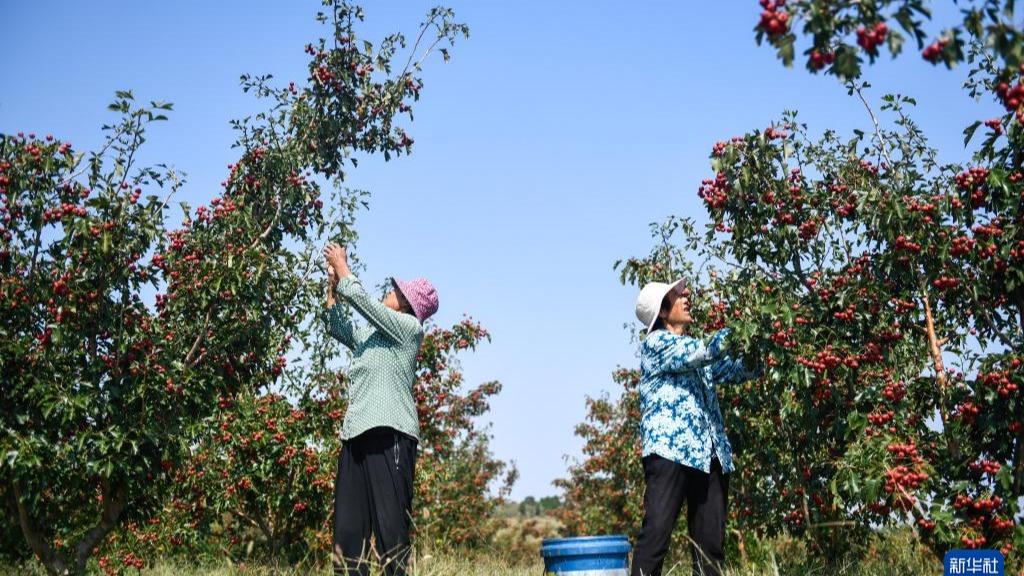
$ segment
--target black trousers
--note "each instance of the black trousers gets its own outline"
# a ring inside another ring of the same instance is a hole
[[[335,574],[368,576],[374,555],[370,545],[370,536],[373,535],[376,554],[382,561],[384,573],[390,576],[404,576],[410,553],[410,536],[414,473],[418,442],[412,437],[388,427],[374,428],[344,442],[339,457],[335,491],[334,554]]]
[[[729,474],[723,474],[719,460],[713,457],[709,473],[654,455],[647,455],[643,460],[646,486],[643,503],[644,517],[641,531],[633,553],[631,576],[660,576],[673,531],[684,500],[687,505],[687,522],[690,539],[694,574],[720,576],[724,560],[724,546]]]

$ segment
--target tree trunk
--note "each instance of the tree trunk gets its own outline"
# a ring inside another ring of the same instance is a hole
[[[23,500],[21,492],[16,482],[12,482],[12,486],[18,515],[18,519],[23,535],[33,552],[46,569],[48,573],[55,576],[69,574],[68,563],[64,556],[55,550],[51,545],[50,541],[41,534],[36,527]]]
[[[119,487],[111,493],[109,481],[105,481],[102,488],[103,500],[103,508],[98,523],[90,529],[74,548],[74,558],[68,558],[54,549],[50,542],[50,538],[37,529],[16,483],[12,484],[18,512],[18,517],[22,532],[33,552],[44,566],[49,574],[56,576],[63,576],[71,574],[84,574],[87,562],[93,550],[117,524],[123,511],[127,504],[127,490]]]
[[[1022,481],[1024,481],[1024,432],[1018,432],[1016,439],[1016,444],[1013,459],[1014,472],[1013,476],[1012,493],[1014,501],[1021,495]],[[1020,326],[1024,324],[1024,306],[1018,305],[1018,317],[1021,324],[1017,327],[1020,332]]]
[[[99,522],[85,535],[75,548],[76,573],[84,573],[86,564],[94,548],[99,545],[111,530],[117,526],[121,515],[128,503],[128,494],[126,488],[119,486],[111,489],[109,479],[104,481],[102,489],[103,497],[103,508]]]

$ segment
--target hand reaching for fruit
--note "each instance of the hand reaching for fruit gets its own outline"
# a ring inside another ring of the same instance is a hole
[[[347,251],[344,247],[330,241],[325,248],[324,252],[329,268],[333,270],[337,278],[343,278],[351,274],[348,264]]]

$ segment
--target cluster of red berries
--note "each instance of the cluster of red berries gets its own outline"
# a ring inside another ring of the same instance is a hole
[[[972,231],[976,237],[999,237],[1003,235],[1003,231],[998,222],[994,221],[987,225],[983,225],[979,224],[972,227]]]
[[[980,413],[980,408],[972,402],[968,401],[964,401],[956,407],[955,411],[957,416],[969,425],[973,425]]]
[[[963,256],[969,254],[973,249],[976,243],[975,240],[966,236],[961,236],[953,239],[950,251],[951,255],[956,256]]]
[[[985,126],[989,128],[998,135],[1001,135],[1003,132],[1003,128],[1001,119],[997,118],[993,118],[984,122]]]
[[[833,316],[837,319],[849,322],[853,321],[854,317],[855,309],[856,311],[855,305],[851,303],[844,310],[835,312]]]
[[[1015,523],[1014,523],[1013,519],[1007,519],[993,518],[990,523],[990,527],[991,527],[993,531],[1000,532],[1006,531],[1012,529]]]
[[[124,566],[129,568],[133,567],[137,569],[142,569],[145,565],[144,560],[133,553],[129,552],[124,555],[122,559],[122,562]]]
[[[807,241],[816,236],[818,232],[818,223],[814,220],[808,220],[800,225],[798,233],[801,239]]]
[[[999,508],[1003,502],[999,496],[994,496],[990,498],[983,498],[976,500],[966,495],[958,494],[952,506],[959,510],[961,509],[977,513],[989,513]]]
[[[758,25],[770,38],[775,38],[786,33],[788,29],[789,13],[778,9],[784,8],[785,0],[760,0],[760,4],[764,9],[761,14],[761,19]]]
[[[920,252],[921,248],[920,244],[912,241],[910,237],[903,235],[899,235],[895,240],[894,246],[898,250],[910,252],[915,254]]]
[[[792,525],[797,527],[803,525],[803,512],[800,510],[794,510],[784,515],[784,521]]]
[[[981,474],[994,474],[998,473],[1002,466],[997,462],[992,461],[985,459],[983,459],[978,462],[971,463],[969,466],[972,471]]]
[[[996,390],[1000,397],[1005,399],[1013,392],[1014,392],[1020,387],[1015,382],[1011,381],[1009,371],[992,371],[994,372],[981,373],[978,378],[981,383]]]
[[[722,172],[717,172],[715,179],[704,179],[698,192],[698,196],[703,199],[710,209],[719,209],[723,207],[728,200],[728,196],[731,191],[731,186],[726,179],[726,175]]]
[[[797,362],[819,373],[826,371],[842,364],[843,360],[840,356],[834,353],[832,348],[829,344],[825,350],[819,352],[812,358],[798,357]]]
[[[932,212],[936,212],[937,206],[933,201],[923,201],[914,197],[903,197],[904,202],[907,206],[908,211],[913,212],[921,212],[925,213]]]
[[[989,174],[989,170],[983,167],[973,167],[955,176],[955,183],[960,190],[965,191],[975,187],[983,185],[986,181]]]
[[[335,79],[335,75],[325,66],[319,66],[314,70],[313,75],[316,79],[316,80],[322,84],[329,84]]]
[[[949,289],[956,288],[960,283],[959,279],[952,277],[945,276],[941,276],[933,281],[933,286],[937,289],[941,290],[945,290]]]
[[[809,58],[809,65],[812,70],[820,70],[830,65],[834,62],[835,56],[833,52],[822,52],[816,49],[811,51]]]
[[[893,442],[887,446],[887,451],[894,455],[898,459],[902,459],[913,460],[918,454],[916,444],[912,441],[905,444]]]
[[[896,403],[902,400],[906,394],[906,389],[904,384],[901,380],[896,382],[891,382],[887,383],[882,392],[883,397],[884,397],[891,402]]]
[[[1002,82],[997,85],[996,93],[1003,103],[1007,111],[1013,112],[1018,110],[1024,102],[1024,84],[1018,82],[1016,86],[1011,86],[1006,82]],[[1022,73],[1024,73],[1024,66],[1022,66]]]
[[[720,157],[724,152],[726,148],[730,145],[742,147],[744,143],[742,137],[736,136],[727,141],[717,141],[713,147],[712,154],[713,157]]]
[[[976,538],[971,538],[965,535],[966,536],[961,537],[961,544],[966,548],[971,549],[975,549],[983,547],[987,543],[987,539],[983,536],[979,536]]]
[[[74,216],[83,217],[87,215],[87,209],[83,206],[79,206],[69,203],[62,203],[60,207],[45,210],[43,216],[44,223],[59,221],[68,216]]]
[[[871,30],[861,26],[856,30],[857,38],[857,42],[860,47],[870,54],[877,54],[877,46],[883,42],[887,36],[888,30],[887,26],[884,22],[878,22]]]
[[[894,416],[894,412],[890,410],[883,412],[876,412],[868,414],[867,417],[870,423],[876,426],[882,426],[893,420]]]
[[[794,327],[790,327],[787,329],[783,329],[781,321],[776,321],[772,324],[775,331],[771,336],[770,339],[781,346],[788,348],[794,347],[797,343],[792,337],[796,331]]]
[[[873,175],[877,175],[880,167],[867,160],[859,160],[859,166],[864,170],[872,174]],[[885,164],[883,161],[883,167]]]
[[[942,54],[946,47],[950,41],[949,39],[939,39],[924,49],[922,53],[923,58],[931,63],[936,64],[941,60]]]
[[[914,472],[905,466],[901,465],[885,472],[886,481],[885,484],[885,490],[890,493],[896,492],[898,487],[908,490],[912,490],[917,488],[925,481],[929,478],[929,474],[922,472]]]

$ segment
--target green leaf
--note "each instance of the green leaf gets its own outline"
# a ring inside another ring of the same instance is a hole
[[[779,46],[778,55],[786,67],[791,67],[795,57],[795,38],[790,34],[783,38],[783,43]]]
[[[860,76],[860,62],[857,53],[850,46],[843,44],[837,49],[835,62],[833,66],[836,75],[845,80],[850,80]]]
[[[887,37],[887,42],[889,50],[894,57],[901,53],[904,41],[904,37],[896,31],[890,31]]]
[[[1009,491],[1012,486],[1012,469],[1008,466],[1002,466],[996,475],[996,479],[1000,486],[1005,491]]]
[[[981,121],[976,121],[968,126],[963,132],[965,136],[964,141],[965,148],[969,143],[978,128],[982,123]]]

